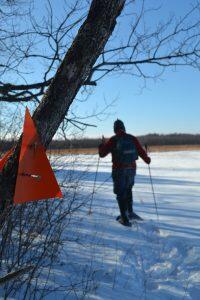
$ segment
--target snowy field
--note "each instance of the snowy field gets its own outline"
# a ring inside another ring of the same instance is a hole
[[[111,156],[99,160],[97,155],[52,156],[51,160],[57,178],[60,183],[64,196],[63,209],[68,212],[64,224],[63,243],[57,259],[51,270],[47,267],[43,268],[39,278],[32,278],[32,287],[36,283],[45,292],[45,296],[39,294],[31,299],[60,300],[77,300],[81,299],[96,300],[130,300],[134,299],[145,300],[200,300],[200,295],[200,151],[182,151],[178,152],[151,153],[152,162],[150,166],[158,211],[157,216],[148,167],[143,161],[139,159],[135,185],[133,189],[134,201],[134,211],[145,220],[134,224],[131,228],[122,226],[115,219],[119,214],[118,206],[114,195],[111,174]],[[7,299],[28,299],[21,288],[18,293]],[[2,287],[0,293],[0,299],[5,299]],[[38,236],[36,242],[45,237]],[[98,161],[99,168],[97,173]]]
[[[67,293],[65,288],[58,293],[52,295],[47,299],[82,299],[82,298],[98,300],[103,299],[147,299],[151,300],[180,299],[200,299],[200,165],[200,151],[183,151],[179,152],[151,153],[152,160],[151,169],[158,211],[159,221],[157,218],[149,176],[148,166],[142,160],[138,160],[138,165],[136,181],[133,191],[134,199],[134,209],[136,213],[143,217],[146,221],[134,225],[130,228],[125,227],[115,221],[115,217],[119,214],[116,200],[112,190],[111,167],[111,156],[101,159],[95,185],[94,181],[98,159],[95,155],[91,156],[81,155],[76,157],[73,167],[69,160],[64,156],[57,161],[57,177],[60,181],[64,175],[71,174],[72,178],[80,180],[81,186],[80,197],[86,199],[86,205],[72,216],[71,225],[67,228],[68,236],[58,267],[54,272],[54,281],[64,286],[71,286]],[[92,202],[92,214],[87,213]],[[71,240],[68,238],[71,233]]]

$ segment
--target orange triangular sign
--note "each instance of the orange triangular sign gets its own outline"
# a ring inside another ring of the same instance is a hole
[[[14,204],[50,198],[62,198],[62,194],[54,174],[47,157],[43,146],[40,141],[36,128],[27,108],[26,110],[25,119],[22,140],[17,177],[15,189]]]
[[[12,154],[13,150],[14,149],[9,149],[11,150],[7,151],[0,161],[0,171],[1,173],[3,169],[5,164],[6,164],[7,161],[10,155]]]

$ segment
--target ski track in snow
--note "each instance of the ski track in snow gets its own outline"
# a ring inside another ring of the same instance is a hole
[[[88,215],[88,207],[81,208],[74,218],[74,222],[77,222],[76,229],[71,225],[73,237],[78,236],[82,244],[67,241],[65,249],[66,259],[63,255],[64,269],[68,276],[64,276],[66,281],[69,276],[75,281],[88,276],[92,283],[90,287],[96,289],[86,295],[86,299],[143,299],[152,300],[161,299],[165,300],[174,299],[200,299],[200,234],[199,230],[200,210],[200,151],[182,151],[179,152],[151,153],[152,161],[151,168],[159,216],[159,222],[157,219],[149,177],[148,168],[140,159],[138,163],[136,182],[133,190],[135,211],[147,221],[135,225],[131,228],[127,228],[115,221],[118,211],[117,203],[112,190],[111,168],[110,157],[101,160],[96,184],[92,208],[92,214]],[[97,156],[88,156],[80,155],[76,160],[72,174],[76,178],[81,178],[82,184],[82,195],[88,198],[88,204],[90,203],[91,195],[93,188],[97,162]],[[71,163],[67,161],[65,171],[63,167],[64,156],[57,163],[57,172],[58,178],[62,178],[64,171],[70,173]],[[76,299],[76,295],[83,296],[78,288],[75,295],[73,290],[66,299]]]

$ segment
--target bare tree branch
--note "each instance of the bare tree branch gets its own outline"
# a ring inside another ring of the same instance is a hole
[[[126,5],[127,9],[121,18],[131,18],[131,24],[127,33],[127,38],[112,38],[103,51],[96,64],[91,71],[83,85],[96,86],[97,82],[109,74],[116,73],[126,73],[146,79],[157,78],[163,73],[166,67],[183,66],[190,66],[199,69],[200,41],[200,24],[199,17],[200,5],[197,1],[185,15],[178,19],[172,16],[165,22],[158,24],[155,28],[149,29],[146,25],[145,21],[146,15],[159,12],[160,7],[146,8],[146,4],[144,0],[139,2],[135,1],[127,1]],[[47,0],[47,15],[42,21],[37,19],[31,14],[28,16],[30,20],[30,29],[23,31],[19,31],[13,27],[7,28],[3,28],[0,32],[0,47],[6,51],[7,55],[7,60],[0,61],[0,72],[4,78],[6,74],[13,73],[21,80],[25,74],[23,68],[27,63],[41,62],[42,69],[40,82],[36,83],[30,82],[19,84],[12,83],[5,80],[1,80],[0,87],[0,101],[11,102],[16,102],[39,101],[55,75],[55,71],[60,64],[69,45],[73,40],[73,33],[81,22],[85,19],[86,13],[87,2],[76,0],[72,5],[66,8],[66,12],[60,20],[58,21],[55,15],[52,3]],[[149,64],[157,66],[157,70],[150,72],[144,67]],[[42,51],[44,45],[48,50]]]

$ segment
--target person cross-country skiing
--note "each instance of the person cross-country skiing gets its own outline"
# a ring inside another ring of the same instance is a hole
[[[116,218],[121,224],[127,226],[132,226],[129,220],[138,219],[143,220],[133,212],[133,205],[132,190],[136,173],[136,161],[140,156],[144,161],[145,163],[150,164],[151,160],[145,151],[136,137],[130,134],[126,133],[126,130],[124,124],[121,120],[117,119],[114,123],[114,131],[115,135],[113,136],[106,142],[103,137],[102,142],[99,146],[99,156],[104,157],[110,153],[111,153],[112,157],[112,176],[114,188],[114,192],[116,196],[120,212],[120,216]]]

